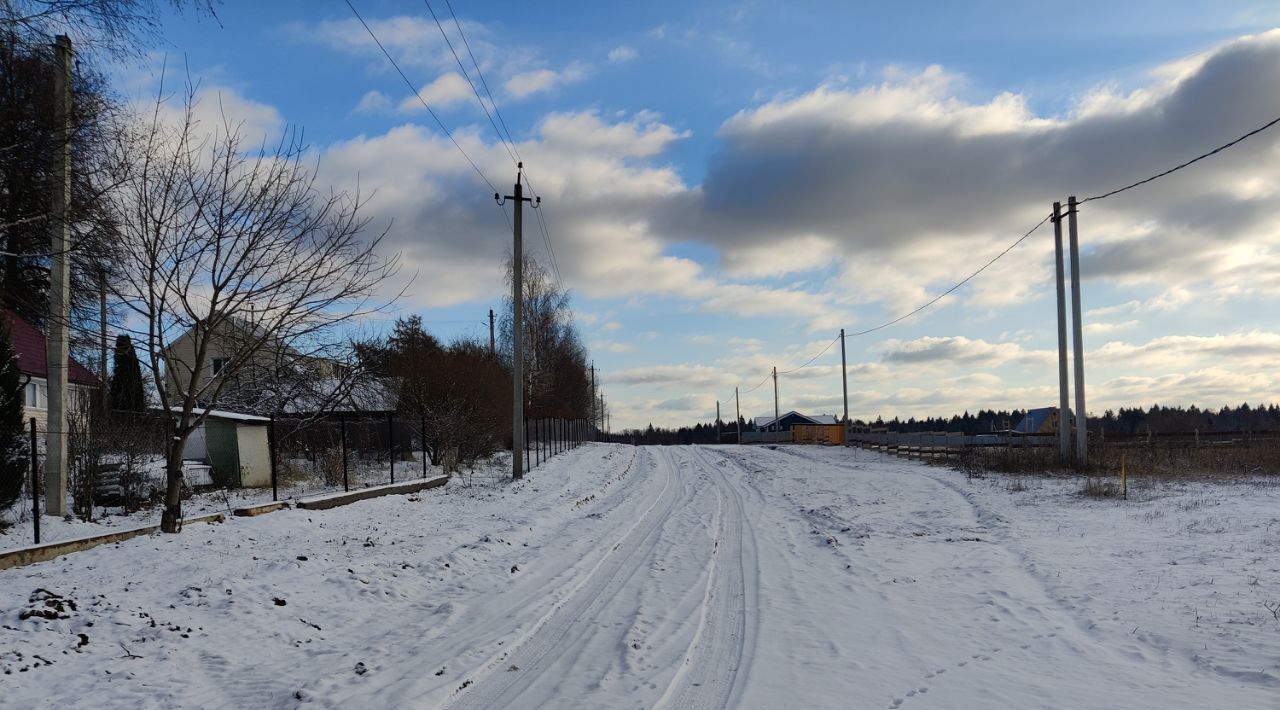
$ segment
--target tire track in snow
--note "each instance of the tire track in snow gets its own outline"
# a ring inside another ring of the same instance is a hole
[[[755,641],[755,627],[748,620],[748,597],[755,599],[755,558],[754,543],[747,544],[749,522],[740,492],[724,470],[727,460],[712,461],[701,447],[682,448],[700,469],[708,472],[717,489],[717,509],[715,517],[712,562],[698,625],[682,665],[655,706],[683,710],[719,710],[731,706],[739,696],[750,664]],[[747,586],[750,569],[751,587]]]
[[[629,583],[643,566],[635,563],[654,549],[662,526],[683,506],[694,491],[679,476],[667,453],[659,448],[660,467],[666,475],[661,493],[617,540],[610,549],[578,582],[559,604],[538,620],[523,637],[484,664],[480,670],[467,678],[455,699],[445,706],[459,710],[478,708],[510,707],[521,694],[539,679],[539,671],[555,659],[571,651],[584,635],[591,632],[585,627],[595,620],[595,611]]]

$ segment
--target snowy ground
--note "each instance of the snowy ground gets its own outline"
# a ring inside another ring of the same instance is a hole
[[[87,522],[71,517],[61,519],[41,516],[41,543],[57,542],[110,533],[121,530],[159,524],[163,509],[161,504],[152,504],[126,514],[121,507],[94,507],[94,521]],[[271,488],[244,488],[240,489],[201,489],[183,502],[183,516],[192,517],[221,512],[230,515],[231,509],[273,501]],[[0,510],[0,523],[5,524],[0,534],[0,552],[33,545],[34,537],[29,497],[25,496],[7,510]],[[279,501],[294,501],[298,499],[343,491],[343,485],[326,485],[320,477],[284,477],[278,483],[276,495]],[[350,490],[390,483],[390,468],[385,462],[378,464],[362,462],[351,469],[349,483]],[[428,465],[424,468],[420,462],[407,461],[397,464],[396,480],[400,482],[441,475],[440,467]],[[509,471],[510,455],[505,453],[491,461],[482,462],[473,473],[475,479],[487,481],[499,470]],[[68,495],[67,510],[72,509],[73,503]]]
[[[706,708],[1213,708],[1276,707],[1280,696],[1280,618],[1266,608],[1280,597],[1280,487],[1263,482],[1136,485],[1130,501],[1082,499],[1078,480],[981,478],[847,449],[807,447],[633,447],[589,445],[561,455],[517,485],[463,487],[460,482],[415,496],[381,498],[329,511],[288,511],[104,547],[0,574],[0,694],[7,706],[193,707]],[[31,609],[66,618],[20,618]]]

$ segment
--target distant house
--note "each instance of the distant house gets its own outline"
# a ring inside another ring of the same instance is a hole
[[[839,420],[833,415],[805,415],[792,410],[776,418],[769,416],[755,417],[754,422],[757,431],[790,431],[794,425],[802,425],[837,424]]]
[[[1059,410],[1056,406],[1036,409],[1028,410],[1016,427],[1012,428],[1013,433],[1030,435],[1035,434],[1052,434],[1058,432]]]
[[[47,423],[48,395],[48,372],[46,338],[38,329],[13,311],[6,308],[2,313],[9,328],[11,341],[24,387],[23,396],[23,421],[35,418],[39,428],[44,429]],[[69,416],[85,417],[101,388],[101,382],[95,375],[73,358],[68,358],[68,410]]]
[[[195,372],[197,341],[194,327],[173,341],[164,351],[166,390],[175,402],[180,402],[189,388],[197,392],[197,406],[209,406],[213,391],[223,386],[216,406],[241,412],[264,414],[280,411],[308,412],[334,408],[355,409],[362,403],[343,401],[356,398],[347,382],[349,374],[344,364],[328,359],[304,354],[245,319],[231,317],[221,321],[212,332],[205,334],[205,358],[199,372]],[[381,401],[385,398],[376,387],[370,392],[361,392],[361,398]],[[227,377],[232,378],[223,384],[217,380]]]

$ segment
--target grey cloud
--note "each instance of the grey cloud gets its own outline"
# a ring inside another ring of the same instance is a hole
[[[1105,112],[1091,112],[1048,121],[993,104],[976,107],[956,103],[945,88],[934,98],[943,107],[935,117],[906,101],[886,120],[859,122],[841,114],[852,104],[880,100],[852,91],[818,90],[837,95],[827,106],[803,104],[815,94],[740,114],[725,124],[723,149],[711,160],[703,187],[681,198],[686,202],[672,213],[673,227],[698,236],[731,254],[738,249],[814,234],[837,240],[848,253],[894,255],[928,244],[940,259],[954,258],[968,244],[1009,240],[1072,190],[1081,197],[1116,187],[1166,168],[1280,115],[1280,31],[1225,44],[1171,91],[1154,85],[1149,105]],[[1216,243],[1250,236],[1269,220],[1269,206],[1218,189],[1221,184],[1249,173],[1277,175],[1275,162],[1258,158],[1280,146],[1280,128],[1163,181],[1083,208],[1082,223],[1099,215],[1124,222],[1152,221],[1184,231],[1176,257],[1142,252],[1138,244],[1095,252],[1087,270],[1097,276],[1187,268]],[[974,135],[973,122],[957,113],[971,108],[1007,114],[1009,126]],[[789,110],[775,118],[765,112],[778,108]]]

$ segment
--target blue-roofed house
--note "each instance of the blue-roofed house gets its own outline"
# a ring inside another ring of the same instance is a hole
[[[1052,434],[1058,432],[1059,410],[1056,406],[1036,409],[1028,410],[1022,419],[1013,429],[1013,433],[1029,435],[1034,434]]]

